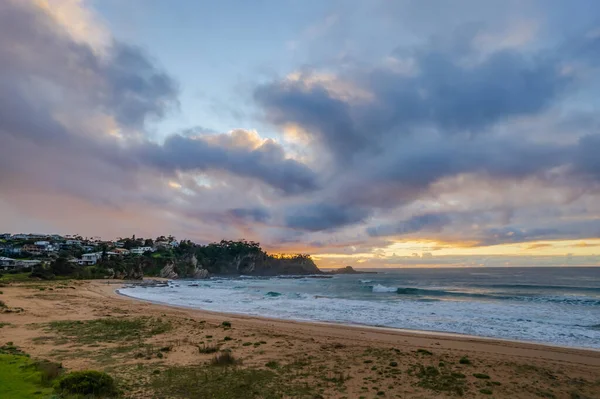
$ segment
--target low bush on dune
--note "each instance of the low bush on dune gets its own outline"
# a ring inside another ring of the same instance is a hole
[[[112,377],[105,373],[97,371],[89,370],[87,371],[78,371],[67,374],[58,380],[55,385],[55,390],[62,395],[71,395],[92,396],[97,398],[108,397],[114,397],[119,393]]]
[[[204,354],[208,354],[215,353],[219,351],[219,346],[213,345],[205,345],[201,347],[198,347],[199,353]]]
[[[212,359],[211,364],[211,365],[216,366],[231,366],[242,363],[237,359],[229,352],[221,352]]]
[[[463,357],[459,360],[460,365],[461,364],[471,364],[471,361],[465,356]]]

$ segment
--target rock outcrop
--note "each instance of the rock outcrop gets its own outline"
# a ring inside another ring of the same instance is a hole
[[[168,261],[164,267],[160,270],[159,275],[160,277],[170,279],[175,279],[179,278],[179,276],[177,272],[176,274],[175,267],[175,263],[172,261]]]

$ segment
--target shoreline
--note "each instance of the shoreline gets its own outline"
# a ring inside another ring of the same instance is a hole
[[[183,309],[201,312],[218,316],[219,315],[232,317],[256,319],[267,321],[274,321],[298,323],[303,323],[326,326],[359,329],[365,329],[379,331],[395,332],[406,335],[414,335],[427,336],[431,338],[437,337],[467,341],[479,340],[494,343],[494,342],[512,344],[535,345],[551,348],[564,349],[569,349],[594,352],[600,354],[600,348],[577,346],[563,345],[539,341],[528,341],[515,339],[466,334],[452,332],[431,330],[415,330],[406,328],[402,328],[355,323],[350,323],[304,319],[288,319],[231,312],[221,312],[204,309],[198,307],[172,304],[165,302],[144,299],[122,293],[119,290],[127,287],[122,286],[112,291],[119,297],[124,297],[133,300],[178,309]],[[157,279],[153,278],[150,280],[155,280],[159,282],[171,281],[166,279]]]
[[[587,358],[588,353],[593,360],[590,364],[585,359],[582,363],[600,367],[600,349],[575,347],[549,344],[536,342],[513,340],[498,338],[422,330],[399,329],[391,327],[385,327],[304,320],[283,319],[237,313],[218,312],[180,305],[176,305],[142,299],[131,296],[118,292],[119,288],[110,291],[109,295],[130,301],[144,303],[159,307],[163,307],[191,312],[199,316],[209,315],[218,318],[228,318],[236,320],[260,323],[274,323],[278,325],[303,326],[301,328],[320,327],[333,331],[347,332],[349,330],[358,334],[373,333],[389,335],[392,340],[396,338],[405,339],[403,338],[445,341],[455,343],[460,343],[459,348],[465,345],[473,345],[475,350],[480,350],[479,346],[487,346],[499,348],[517,348],[529,351],[541,351],[550,354],[565,354],[580,355]],[[549,355],[548,359],[559,360],[559,356]],[[530,356],[528,352],[521,357],[527,358]],[[502,349],[497,353],[504,353]]]
[[[179,305],[158,301],[148,300],[125,294],[119,291],[123,286],[112,291],[116,296],[146,303],[177,309],[182,309],[200,312],[217,316],[262,320],[266,322],[272,321],[281,322],[300,323],[312,325],[357,329],[359,330],[363,329],[384,332],[397,333],[401,335],[416,335],[431,338],[441,338],[452,339],[471,342],[472,341],[484,341],[490,343],[504,344],[530,345],[558,349],[573,350],[594,352],[600,354],[600,348],[572,346],[536,341],[529,341],[497,337],[482,336],[450,332],[430,330],[421,330],[383,326],[378,326],[356,323],[349,323],[329,321],[323,321],[304,319],[288,319],[231,312],[220,312],[203,309],[192,306]],[[163,281],[171,281],[166,279]]]

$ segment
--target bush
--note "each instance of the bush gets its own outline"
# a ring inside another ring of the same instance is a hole
[[[463,357],[459,360],[460,365],[461,364],[471,364],[471,361],[465,356]]]
[[[7,307],[5,303],[2,301],[0,301],[0,308],[5,308]]]
[[[211,365],[216,366],[231,366],[240,363],[230,352],[221,352],[221,353],[217,355],[212,359],[211,364]]]
[[[208,354],[215,353],[219,351],[219,347],[215,345],[205,345],[202,347],[198,347],[200,353],[204,354]]]
[[[481,373],[474,373],[473,376],[478,379],[490,379],[489,375]]]
[[[116,386],[112,377],[105,373],[97,371],[89,370],[87,371],[78,371],[67,374],[58,380],[55,387],[56,391],[61,394],[80,395],[93,395],[99,397],[110,397],[115,396],[118,394]]]
[[[33,364],[34,368],[41,373],[41,380],[44,385],[48,385],[62,374],[63,370],[62,365],[60,364],[48,361],[40,361]]]
[[[279,363],[276,361],[268,361],[265,366],[268,368],[272,369],[276,369],[279,368]]]
[[[227,328],[231,328],[231,322],[227,321],[223,321],[222,324],[222,326]]]

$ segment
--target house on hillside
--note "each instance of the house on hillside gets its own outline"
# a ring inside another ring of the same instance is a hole
[[[94,252],[96,253],[91,253],[83,254],[80,261],[78,262],[82,265],[94,265],[100,260],[102,256],[102,252]]]
[[[11,258],[5,257],[0,257],[0,268],[4,269],[5,270],[10,270],[15,268],[16,266],[16,260]]]
[[[15,263],[17,267],[32,267],[42,263],[42,261],[40,260],[17,260],[19,259],[15,260]]]
[[[151,247],[147,246],[146,247],[142,247],[132,248],[130,251],[131,254],[141,255],[142,254],[149,251],[152,252],[155,250]]]
[[[41,248],[36,245],[30,244],[26,244],[21,247],[21,251],[24,252],[28,252],[34,254],[41,254],[42,252],[42,248]]]

